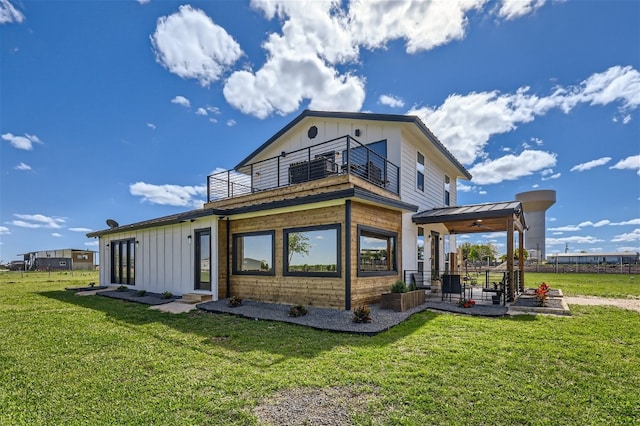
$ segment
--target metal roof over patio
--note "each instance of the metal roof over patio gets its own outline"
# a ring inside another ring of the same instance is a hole
[[[526,226],[524,214],[521,202],[516,201],[438,208],[415,213],[412,217],[413,222],[418,225],[429,224],[443,224],[451,234],[465,234],[485,232],[507,232],[507,265],[509,289],[508,297],[511,302],[515,297],[514,268],[514,242],[515,230],[519,235],[519,275],[519,290],[524,291],[524,233]]]

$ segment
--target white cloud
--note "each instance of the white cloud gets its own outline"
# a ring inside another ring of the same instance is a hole
[[[21,220],[15,220],[10,223],[16,226],[30,228],[50,228],[57,229],[62,228],[63,224],[66,222],[65,219],[56,217],[51,217],[40,214],[15,214],[13,215]]]
[[[600,220],[596,222],[588,221],[584,221],[576,225],[565,225],[567,226],[549,228],[546,230],[551,231],[578,231],[586,227],[597,227],[595,228],[606,226],[615,226],[636,225],[640,225],[640,218],[637,218],[626,221],[618,222],[611,222],[610,220],[604,219]]]
[[[610,221],[608,220],[601,220],[595,223],[588,221],[583,222],[578,225],[577,226],[581,228],[588,226],[596,227],[600,227],[605,226],[610,224]]]
[[[14,169],[22,171],[27,171],[32,170],[31,166],[28,165],[23,162],[22,162],[15,166]]]
[[[189,206],[199,208],[204,204],[204,201],[193,197],[202,196],[206,197],[206,186],[197,186],[159,185],[149,184],[142,182],[137,182],[130,185],[130,191],[131,195],[142,197],[142,201],[147,201],[155,204],[177,206]]]
[[[207,116],[208,114],[207,110],[204,108],[201,107],[197,109],[195,113],[196,115]]]
[[[11,133],[7,133],[0,136],[5,140],[9,142],[15,148],[29,151],[33,149],[33,144],[38,143],[42,144],[42,142],[37,136],[33,135],[26,134],[23,136],[18,136]]]
[[[476,93],[465,95],[454,94],[449,96],[441,106],[435,109],[424,107],[411,110],[408,114],[414,114],[419,116],[457,158],[464,164],[471,164],[478,158],[482,158],[484,154],[483,150],[491,136],[508,132],[514,130],[517,124],[530,122],[538,115],[546,113],[554,104],[549,99],[527,94],[529,88],[520,88],[515,94],[501,94],[497,91]]]
[[[84,245],[86,246],[95,247],[99,245],[99,241],[91,241],[89,242],[85,242]]]
[[[149,0],[138,0],[136,1],[140,4],[147,4],[151,1]]]
[[[62,234],[55,232],[51,234],[53,237],[62,237]]]
[[[202,86],[208,86],[213,82],[219,80],[223,72],[236,62],[243,53],[238,43],[221,27],[217,25],[201,10],[195,9],[188,5],[182,5],[177,13],[158,19],[156,29],[151,39],[156,55],[156,60],[169,71],[183,78],[190,78],[197,79]]]
[[[209,112],[218,115],[221,113],[218,107],[207,106],[206,109]]]
[[[151,123],[147,123],[146,125],[153,130],[157,129],[156,128],[155,124]]]
[[[550,174],[543,174],[543,177],[541,177],[541,180],[544,181],[555,179],[557,179],[561,177],[561,173],[554,173]]]
[[[178,95],[179,96],[175,96],[171,101],[171,103],[177,104],[186,107],[190,107],[190,100],[185,97]]]
[[[0,24],[11,23],[15,22],[19,23],[23,22],[25,18],[23,14],[18,10],[7,0],[0,0]]]
[[[226,123],[228,127],[232,127],[236,125],[236,121],[232,119],[231,119],[226,122]]]
[[[570,236],[572,237],[554,238],[546,238],[545,242],[548,245],[554,245],[570,243],[577,244],[594,244],[599,242],[603,242],[603,240],[597,238],[592,236]]]
[[[8,227],[2,226],[0,226],[0,235],[7,235],[11,234],[11,233]]]
[[[457,186],[457,191],[460,192],[469,192],[473,191],[476,187],[475,186],[467,185],[463,183],[458,183]]]
[[[309,99],[309,109],[327,110],[358,111],[362,105],[365,95],[363,79],[349,74],[339,75],[336,69],[329,66],[315,54],[306,54],[290,51],[279,54],[269,54],[270,58],[264,66],[255,73],[244,70],[233,73],[226,82],[223,93],[228,103],[242,112],[261,118],[265,118],[274,112],[283,115],[296,111],[304,99]],[[280,47],[272,48],[279,51]]]
[[[516,155],[509,154],[494,160],[486,160],[477,164],[469,170],[473,177],[472,182],[480,185],[498,183],[507,180],[514,180],[524,176],[530,175],[537,171],[556,165],[556,155],[551,153],[540,151],[528,150]]]
[[[548,97],[529,93],[529,87],[521,87],[514,93],[502,94],[498,91],[471,93],[466,95],[452,94],[438,108],[426,107],[414,108],[407,113],[418,115],[456,157],[465,165],[471,164],[480,158],[486,158],[484,149],[492,136],[509,132],[517,128],[519,124],[528,123],[556,107],[568,114],[578,103],[588,103],[592,105],[621,102],[623,110],[635,109],[640,103],[640,73],[631,67],[623,67],[615,66],[602,73],[594,74],[577,86],[557,87]]]
[[[640,72],[634,69],[630,66],[623,67],[619,66],[614,66],[601,73],[594,74],[580,84],[579,88],[573,90],[574,93],[566,96],[566,101],[563,105],[564,108],[571,108],[578,102],[590,103],[592,105],[606,105],[618,100],[622,101],[622,109],[624,111],[637,108],[640,104]]]
[[[611,159],[611,157],[603,157],[598,159],[576,165],[571,168],[570,171],[582,171],[589,170],[595,167],[604,165],[608,163]]]
[[[418,2],[412,1],[376,1],[363,0],[350,2],[349,19],[349,27],[353,34],[353,38],[355,42],[369,49],[382,48],[390,41],[403,38],[406,42],[406,52],[413,53],[431,49],[465,37],[468,20],[466,14],[474,10],[481,9],[487,0],[441,1]]]
[[[638,228],[629,233],[626,233],[614,236],[611,241],[612,242],[621,242],[640,241],[640,228]]]
[[[391,95],[381,95],[378,100],[380,104],[386,105],[395,108],[403,107],[405,102],[401,99],[395,96]]]
[[[576,225],[566,225],[568,226],[557,227],[547,228],[548,231],[554,231],[565,232],[578,231],[582,228]]]
[[[640,218],[635,218],[637,219],[633,219],[626,221],[614,223],[610,223],[611,226],[615,226],[634,225],[640,225]]]
[[[610,169],[626,169],[637,170],[638,175],[640,175],[640,155],[636,155],[634,156],[630,156],[620,161],[613,166],[610,167]]]
[[[498,16],[507,20],[515,19],[531,13],[543,6],[546,0],[502,0],[501,4],[498,11]]]
[[[73,228],[68,228],[69,231],[78,232],[90,232],[93,230],[89,228],[75,227]]]

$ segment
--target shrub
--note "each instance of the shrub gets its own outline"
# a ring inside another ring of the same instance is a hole
[[[120,292],[125,292],[129,290],[129,288],[128,287],[124,285],[120,285],[116,290]]]
[[[173,297],[173,294],[169,291],[164,291],[161,296],[162,299],[169,299]]]
[[[354,308],[354,314],[352,318],[352,321],[358,323],[367,323],[371,322],[371,317],[370,315],[371,311],[369,307],[365,305],[361,305],[356,308]]]
[[[540,284],[540,285],[535,291],[535,293],[539,306],[545,306],[548,299],[548,294],[550,290],[550,287],[544,282]]]
[[[308,312],[306,308],[304,306],[300,305],[296,305],[291,307],[288,314],[291,317],[298,317],[306,315]]]
[[[242,299],[236,296],[231,296],[229,299],[228,306],[231,307],[238,307],[242,305]]]
[[[392,285],[391,289],[391,293],[406,293],[408,290],[407,286],[404,281],[400,280],[398,280]]]
[[[147,291],[145,290],[140,290],[135,294],[139,297],[142,297],[146,295],[147,293]]]

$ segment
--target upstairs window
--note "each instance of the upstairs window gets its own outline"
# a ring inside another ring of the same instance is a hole
[[[424,192],[424,188],[425,184],[424,180],[425,178],[425,159],[423,155],[419,152],[417,152],[417,163],[416,161],[417,177],[416,186],[418,190]]]
[[[444,205],[446,206],[450,206],[450,179],[449,177],[445,175],[444,192]]]

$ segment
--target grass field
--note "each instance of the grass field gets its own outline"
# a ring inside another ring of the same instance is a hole
[[[525,284],[529,287],[537,287],[541,282],[545,282],[553,288],[560,288],[566,296],[586,295],[613,298],[640,297],[640,276],[621,274],[571,274],[537,273],[527,272],[525,275]]]
[[[527,316],[494,319],[427,312],[417,314],[391,330],[373,337],[323,332],[293,325],[197,312],[177,315],[150,310],[146,306],[97,296],[79,297],[63,288],[97,281],[95,274],[0,274],[0,424],[228,424],[245,425],[260,424],[255,409],[281,392],[318,390],[350,396],[346,403],[352,423],[370,425],[480,424],[617,425],[640,424],[640,313],[613,308],[571,306],[573,317]],[[597,276],[579,278],[586,286],[575,284],[566,291],[571,275],[556,282],[568,294],[608,293]],[[611,294],[637,294],[637,283],[620,284]],[[287,424],[301,424],[305,411],[292,411]],[[528,286],[545,279],[554,287],[556,277],[527,277]]]

